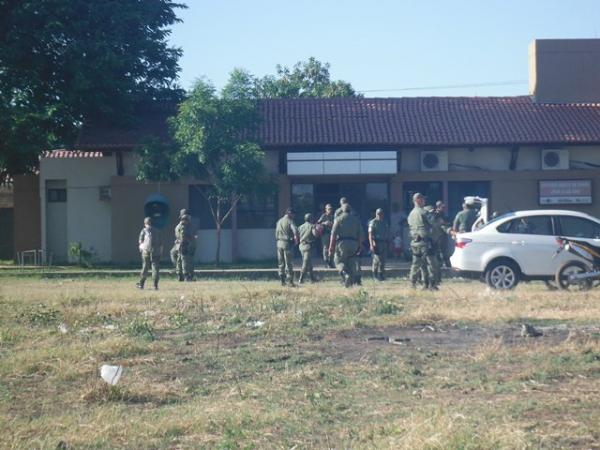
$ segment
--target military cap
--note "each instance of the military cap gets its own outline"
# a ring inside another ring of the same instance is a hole
[[[149,225],[152,221],[151,217],[145,217],[144,219],[144,223],[149,223]]]
[[[475,204],[475,202],[473,198],[468,198],[465,200],[465,204],[470,206]]]
[[[288,209],[287,207],[286,214],[295,214],[295,212],[296,212],[294,208],[290,207]]]
[[[444,205],[443,201],[441,200],[436,201],[436,205],[435,203],[436,207],[438,207]]]
[[[345,197],[341,197],[340,200],[340,205],[347,204],[348,204],[348,199]]]
[[[325,209],[333,209],[333,206],[330,204],[326,204],[325,207]]]
[[[190,221],[189,220],[191,219],[190,215],[186,214],[183,215],[179,218],[182,220]]]
[[[422,194],[418,192],[414,194],[412,198],[414,200],[412,201],[416,201],[419,198],[424,198],[426,197]]]
[[[311,213],[306,213],[304,216],[304,220],[307,222],[311,221],[313,216],[312,215]]]
[[[187,209],[181,209],[179,214],[180,218],[185,215],[189,214],[188,213]]]
[[[375,212],[376,215],[383,214],[384,212],[382,208],[377,208]]]

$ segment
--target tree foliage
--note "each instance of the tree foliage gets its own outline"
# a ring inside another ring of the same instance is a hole
[[[100,1],[78,0],[0,0],[0,167],[4,175],[21,172],[35,167],[39,151],[61,145],[70,145],[81,122],[92,117],[110,118],[114,123],[124,123],[131,119],[135,106],[148,101],[181,99],[181,93],[176,84],[181,50],[168,46],[169,27],[178,21],[175,10],[184,6],[168,0],[146,0],[142,1],[120,0]]]
[[[242,72],[233,72],[229,82],[219,94],[211,83],[199,79],[179,107],[178,113],[169,120],[174,142],[170,150],[156,151],[161,147],[155,143],[140,150],[139,168],[147,168],[137,173],[140,178],[155,181],[160,178],[189,176],[202,181],[204,185],[200,191],[207,201],[217,230],[216,263],[220,262],[220,242],[221,228],[241,199],[263,194],[273,188],[267,176],[264,161],[265,155],[254,137],[259,121],[256,93],[253,82]]]
[[[339,80],[332,80],[329,72],[330,64],[321,62],[312,57],[305,61],[300,61],[291,68],[279,65],[276,66],[276,75],[269,75],[256,80],[258,95],[263,98],[298,98],[313,97],[318,98],[359,96],[350,83]]]

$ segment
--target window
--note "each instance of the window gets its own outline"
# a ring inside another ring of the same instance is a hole
[[[574,237],[590,239],[600,239],[600,226],[594,222],[583,218],[568,216],[559,216],[558,218],[560,225],[560,229],[562,234],[569,237]]]
[[[293,184],[291,192],[292,197],[291,202],[292,202],[292,206],[296,211],[298,217],[302,217],[306,213],[314,211],[314,188],[312,184]]]
[[[50,188],[48,189],[47,190],[47,201],[50,203],[66,202],[67,200],[67,193],[66,189],[62,188]]]
[[[441,182],[405,182],[403,185],[403,201],[404,209],[407,214],[412,210],[414,206],[412,198],[414,194],[418,192],[427,197],[427,204],[434,205],[436,201],[443,200],[443,186]]]
[[[278,219],[277,212],[277,193],[265,197],[248,199],[240,201],[237,208],[237,224],[239,229],[268,228],[274,228],[275,224]]]
[[[209,204],[205,197],[208,187],[199,185],[189,185],[189,213],[191,214],[193,224],[199,229],[214,229],[216,228]],[[222,227],[224,229],[229,229],[232,225],[229,217],[224,223]],[[228,202],[222,206],[221,214],[223,215],[229,210],[229,202]]]
[[[497,230],[502,233],[517,234],[544,235],[554,235],[553,231],[551,218],[548,216],[531,216],[527,217],[520,217],[504,223],[498,226]]]

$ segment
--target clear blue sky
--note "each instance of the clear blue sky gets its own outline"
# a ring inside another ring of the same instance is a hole
[[[274,73],[276,64],[290,65],[313,56],[331,64],[332,78],[348,81],[359,91],[377,91],[364,94],[373,97],[428,96],[488,96],[519,95],[528,93],[528,43],[537,38],[600,38],[600,0],[375,0],[371,1],[359,0],[182,0],[190,9],[178,12],[184,23],[174,26],[171,43],[183,49],[181,84],[187,90],[196,78],[203,76],[212,81],[218,88],[222,87],[233,67],[243,67],[258,76]],[[482,84],[512,82],[505,86],[478,86],[448,89],[417,89],[411,88]]]

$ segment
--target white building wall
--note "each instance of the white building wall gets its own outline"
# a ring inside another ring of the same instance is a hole
[[[274,229],[238,229],[238,250],[240,259],[245,260],[257,260],[272,259],[276,257],[276,250],[274,236]],[[215,230],[198,230],[197,248],[194,259],[198,262],[205,263],[213,263],[215,260],[217,240]],[[220,253],[222,262],[231,262],[232,251],[231,230],[222,230],[221,235],[221,246]]]
[[[93,249],[99,262],[106,262],[111,260],[111,206],[110,201],[99,201],[99,186],[110,186],[110,176],[117,174],[114,154],[112,157],[92,158],[41,158],[40,163],[40,191],[42,210],[42,245],[45,250],[48,246],[46,231],[46,197],[45,192],[46,180],[66,180],[67,196],[66,208],[67,212],[67,243],[76,242],[81,242],[84,249]]]

